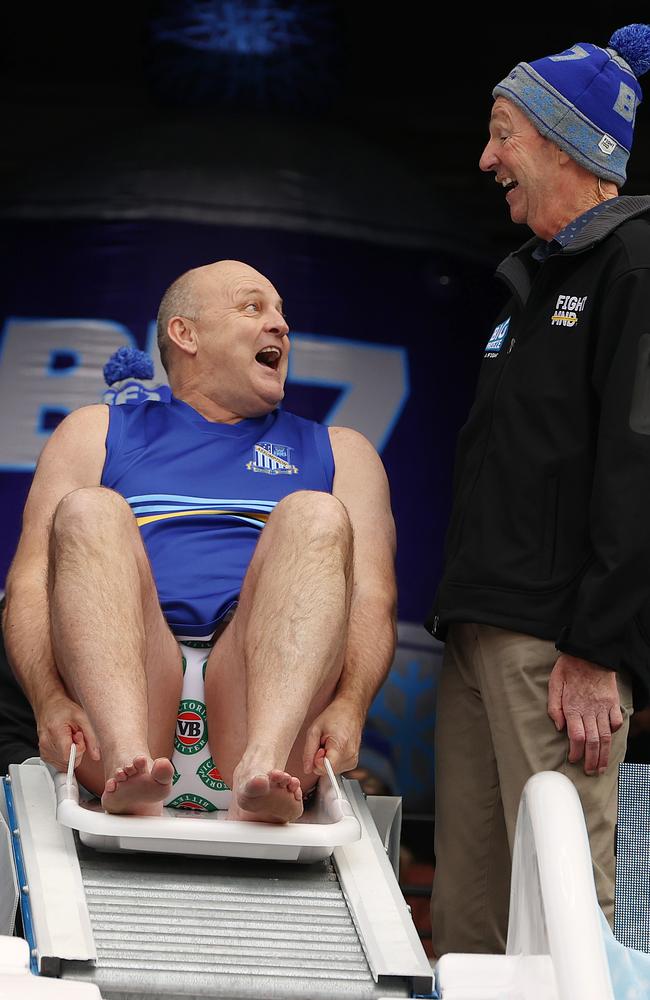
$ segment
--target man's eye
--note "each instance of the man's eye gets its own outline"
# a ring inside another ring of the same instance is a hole
[[[249,312],[253,312],[253,313],[258,311],[258,304],[256,303],[248,303],[245,307],[245,311]]]

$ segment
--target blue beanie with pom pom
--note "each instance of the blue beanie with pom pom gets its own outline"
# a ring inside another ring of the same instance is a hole
[[[104,378],[109,388],[105,390],[101,401],[110,405],[125,403],[133,404],[148,401],[168,401],[171,397],[171,388],[163,383],[153,383],[154,367],[152,359],[146,352],[133,348],[122,347],[113,353],[103,368]]]
[[[133,348],[121,347],[111,355],[103,370],[104,378],[108,386],[127,378],[131,378],[149,380],[153,378],[154,372],[153,361],[147,353]]]
[[[521,62],[493,89],[493,97],[506,97],[519,107],[542,135],[554,142],[576,161],[599,178],[611,180],[620,188],[626,179],[626,166],[632,143],[636,110],[643,97],[637,78],[650,69],[650,24],[632,24],[614,31],[606,49],[587,42],[577,43],[563,52],[528,63]]]

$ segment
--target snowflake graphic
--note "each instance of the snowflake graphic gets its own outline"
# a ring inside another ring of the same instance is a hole
[[[260,107],[300,107],[326,103],[335,91],[338,42],[336,14],[332,2],[283,2],[279,0],[186,0],[182,2],[164,3],[159,13],[151,19],[149,70],[152,83],[159,95],[169,102],[193,105],[220,104]]]

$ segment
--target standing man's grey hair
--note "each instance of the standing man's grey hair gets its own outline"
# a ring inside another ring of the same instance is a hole
[[[195,286],[194,271],[190,270],[178,277],[166,290],[161,300],[157,317],[157,342],[162,363],[165,370],[169,375],[170,349],[170,343],[167,333],[168,324],[172,317],[178,315],[194,320],[198,320],[199,304]]]

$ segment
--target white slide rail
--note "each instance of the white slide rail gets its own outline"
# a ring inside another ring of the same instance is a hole
[[[567,777],[556,772],[545,771],[531,777],[524,787],[518,813],[513,854],[509,922],[506,955],[445,954],[436,965],[436,984],[442,1000],[558,1000],[613,1000],[614,996],[601,925],[601,915],[596,895],[590,850],[582,807],[576,789]]]
[[[552,960],[560,1000],[573,1000],[581,996],[594,1000],[612,1000],[613,995],[594,882],[590,849],[583,811],[577,791],[569,779],[559,773],[547,771],[531,777],[524,788],[518,814],[513,859],[507,955],[532,955],[549,954]]]

